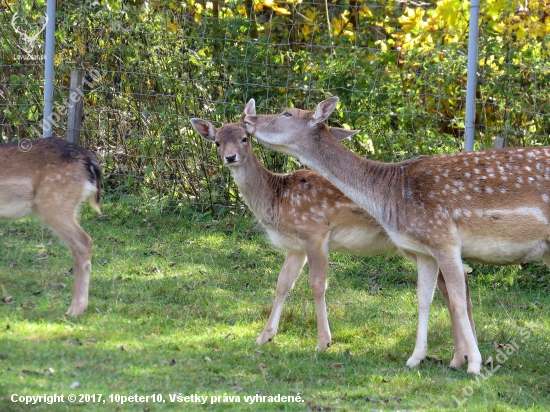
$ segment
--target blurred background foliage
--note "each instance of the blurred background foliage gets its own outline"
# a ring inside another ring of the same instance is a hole
[[[247,100],[255,97],[258,113],[274,113],[288,106],[312,109],[319,100],[338,94],[341,104],[330,120],[333,124],[363,131],[345,144],[360,155],[386,163],[424,154],[450,153],[463,150],[469,3],[458,0],[284,1],[266,0],[224,1],[110,0],[80,1],[58,0],[56,16],[55,77],[56,124],[54,135],[66,136],[66,102],[71,71],[81,69],[87,74],[81,144],[96,151],[104,168],[107,193],[129,201],[150,202],[213,214],[242,203],[227,171],[220,165],[212,145],[199,137],[190,126],[189,117],[202,117],[218,125],[237,120]],[[491,147],[495,136],[508,137],[512,146],[549,145],[550,130],[550,0],[482,0],[480,14],[479,59],[476,122],[476,149]],[[39,33],[46,5],[44,0],[0,0],[0,116],[3,141],[39,138],[43,100],[43,33],[38,35],[31,51],[22,36]],[[294,160],[258,147],[258,154],[269,169],[283,173],[301,167]]]

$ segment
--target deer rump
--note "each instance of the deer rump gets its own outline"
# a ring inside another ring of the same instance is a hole
[[[95,156],[90,152],[63,139],[53,138],[38,139],[40,140],[14,142],[0,145],[0,220],[15,220],[31,215],[37,217],[49,226],[69,248],[72,254],[74,274],[73,300],[67,314],[74,315],[81,313],[87,308],[88,301],[89,278],[91,270],[92,240],[80,226],[77,221],[77,215],[80,204],[87,198],[95,210],[100,214],[101,190],[101,171]]]

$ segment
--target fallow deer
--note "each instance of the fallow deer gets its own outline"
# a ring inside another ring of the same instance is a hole
[[[94,209],[100,214],[101,182],[101,172],[95,156],[87,150],[59,138],[46,138],[32,141],[26,140],[10,143],[0,144],[0,220],[15,220],[34,214],[48,225],[70,249],[73,260],[74,281],[72,303],[66,314],[75,315],[82,313],[88,306],[89,279],[91,271],[92,240],[78,224],[76,215],[80,204],[87,198]]]
[[[468,360],[468,372],[478,374],[481,368],[481,356],[467,314],[467,294],[464,280],[461,258],[492,264],[505,265],[541,258],[550,266],[550,148],[507,148],[434,156],[424,156],[393,164],[385,164],[365,159],[347,149],[331,134],[325,120],[336,107],[339,98],[333,97],[318,104],[314,112],[291,108],[274,115],[250,115],[245,118],[248,133],[254,135],[261,143],[298,159],[304,164],[319,172],[352,200],[371,214],[383,227],[397,247],[416,255],[419,265],[440,266],[448,290],[451,312],[456,317],[465,352],[452,360],[451,367],[457,368]],[[436,270],[419,272],[418,290],[419,318],[416,347],[407,363],[411,368],[417,365],[426,357],[428,316],[436,281]]]
[[[276,334],[285,299],[292,288],[306,260],[309,262],[309,278],[315,301],[318,326],[318,339],[317,348],[324,351],[332,343],[326,310],[325,295],[327,284],[328,256],[331,252],[368,256],[394,253],[396,248],[380,225],[367,213],[347,198],[344,194],[316,172],[301,169],[287,174],[276,174],[267,170],[255,155],[243,119],[245,115],[255,115],[255,103],[252,98],[246,105],[243,116],[239,122],[224,125],[217,130],[210,122],[192,117],[191,122],[196,131],[204,138],[215,143],[223,164],[228,167],[246,203],[267,232],[273,243],[286,251],[286,258],[278,278],[276,295],[269,319],[257,341],[260,345],[272,340]],[[332,127],[330,132],[342,138],[350,136],[356,132]],[[438,280],[438,286],[446,302],[449,298],[442,276]],[[468,309],[471,316],[471,300]]]

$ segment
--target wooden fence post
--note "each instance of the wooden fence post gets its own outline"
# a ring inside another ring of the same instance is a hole
[[[501,148],[508,147],[508,137],[500,137],[498,136],[494,138],[494,143],[493,148]]]
[[[80,146],[80,133],[82,116],[84,92],[83,91],[83,75],[82,71],[78,70],[72,72],[71,75],[69,95],[68,120],[67,129],[67,140]]]

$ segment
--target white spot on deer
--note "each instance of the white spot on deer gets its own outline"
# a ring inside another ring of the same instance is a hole
[[[489,194],[493,193],[493,189],[490,187],[486,187],[486,192]]]
[[[452,193],[456,195],[457,193],[458,195],[458,190],[457,189],[453,189],[452,192]]]
[[[536,157],[536,152],[534,151],[532,151],[527,153],[527,157],[533,158]],[[518,152],[523,152],[523,150],[519,149],[518,148]]]
[[[468,172],[467,172],[463,175],[467,178],[470,178],[471,176],[472,175]]]
[[[548,221],[541,209],[534,207],[520,207],[516,209],[488,210],[486,212],[487,215],[500,214],[504,215],[521,216],[527,216],[531,215],[533,217],[537,220],[544,224],[548,224]]]
[[[466,209],[465,208],[463,212],[464,214],[468,219],[471,215],[471,211],[470,211]]]
[[[523,178],[519,176],[516,178],[518,183],[523,183]]]
[[[462,213],[462,210],[460,209],[455,209],[453,212],[453,217],[457,219],[461,217]]]
[[[542,196],[542,200],[547,203],[549,200],[549,196],[547,194],[543,194]]]
[[[435,181],[438,182],[440,181],[440,179],[439,175],[436,175],[435,177]]]
[[[473,198],[469,195],[466,195],[465,198],[466,200],[470,200]]]
[[[509,178],[505,175],[503,175],[501,176],[502,180],[507,181],[508,179]]]
[[[475,168],[473,169],[474,173],[479,174],[480,172],[481,171],[477,168]]]
[[[529,172],[533,171],[532,170],[530,166],[526,166],[525,169]]]

